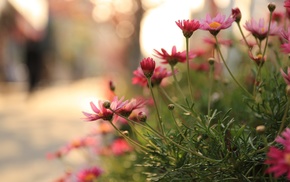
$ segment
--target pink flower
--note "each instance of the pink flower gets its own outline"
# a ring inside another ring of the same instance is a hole
[[[289,54],[290,52],[290,42],[286,43],[285,43],[281,45],[281,49],[283,53]]]
[[[253,54],[251,50],[249,50],[248,53],[249,57],[258,65],[256,66],[262,66],[265,62],[266,61],[265,57],[264,56],[263,58],[261,53],[254,55]]]
[[[96,181],[97,178],[102,174],[102,170],[100,168],[96,167],[92,167],[84,169],[83,169],[79,171],[76,175],[77,177],[77,181],[80,182],[92,182]]]
[[[147,78],[150,78],[153,74],[155,67],[155,62],[152,58],[148,57],[149,58],[144,58],[140,63],[142,70],[144,74]]]
[[[162,48],[160,52],[154,49],[157,55],[154,55],[157,57],[164,60],[164,61],[160,63],[162,63],[166,64],[167,63],[171,65],[172,66],[176,65],[178,62],[182,62],[181,63],[186,61],[186,51],[181,52],[177,52],[176,50],[176,46],[174,46],[173,45],[172,50],[170,55],[166,50]],[[189,53],[189,59],[191,59],[195,57],[195,55],[191,53]]]
[[[192,36],[193,32],[197,30],[198,28],[199,30],[200,25],[199,21],[195,20],[180,20],[176,21],[177,26],[182,30],[184,37],[189,38]]]
[[[259,22],[256,22],[253,18],[249,21],[246,21],[245,26],[244,24],[245,29],[252,33],[252,35],[260,40],[261,40],[265,39],[268,33],[268,22],[266,25],[263,18],[259,19]],[[270,26],[270,30],[269,34],[270,36],[277,35],[279,34],[280,30],[280,28],[278,27],[276,22],[271,22]]]
[[[290,85],[290,67],[288,67],[287,70],[287,75],[281,68],[280,71],[282,76],[287,85]]]
[[[216,46],[216,40],[213,38],[209,38],[207,37],[203,39],[205,43],[212,44],[210,45]],[[227,46],[231,46],[232,45],[232,41],[230,40],[224,40],[220,39],[218,40],[219,44]]]
[[[153,85],[159,85],[163,79],[172,75],[172,72],[167,70],[165,67],[157,66],[159,67],[156,67],[153,74],[151,78],[151,81]],[[147,80],[144,74],[143,73],[142,69],[139,66],[136,71],[135,69],[134,73],[133,71],[134,77],[132,79],[132,83],[134,84],[138,84],[142,86],[147,86]]]
[[[142,99],[133,99],[135,98],[132,99],[125,104],[119,109],[118,109],[117,113],[123,116],[128,117],[129,117],[132,112],[136,109],[138,109],[144,106],[144,105],[146,101]]]
[[[290,0],[285,0],[284,3],[284,7],[289,8],[290,8]]]
[[[114,140],[111,146],[111,150],[113,154],[117,156],[122,155],[125,153],[130,152],[134,149],[128,144],[128,143],[125,139],[121,138],[117,138],[119,139]]]
[[[267,164],[271,166],[266,170],[266,173],[274,173],[274,177],[277,178],[285,174],[287,175],[287,179],[290,180],[290,133],[290,129],[288,128],[286,128],[284,132],[281,135],[283,136],[278,136],[275,141],[283,145],[283,147],[282,149],[275,147],[270,147],[269,152],[268,150],[267,157],[268,157],[264,164]]]
[[[113,111],[112,111],[104,106],[105,101],[102,101],[100,100],[99,99],[97,107],[93,102],[90,102],[90,104],[92,109],[95,113],[93,114],[85,112],[82,113],[87,117],[83,119],[85,120],[88,121],[95,121],[100,119],[104,120],[111,121],[114,115]],[[123,103],[123,99],[122,97],[119,101],[118,98],[119,97],[114,97],[114,98],[110,105],[110,108],[115,111],[117,110],[124,105],[127,101],[124,101]]]
[[[216,17],[212,18],[211,18],[209,14],[206,15],[206,19],[204,20],[202,20],[201,24],[200,29],[204,30],[208,30],[214,36],[218,34],[220,30],[229,28],[235,20],[231,17],[226,18],[225,16],[219,13]]]

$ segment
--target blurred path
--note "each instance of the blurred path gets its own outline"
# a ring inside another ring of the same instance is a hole
[[[98,78],[92,78],[90,79],[82,80],[66,86],[56,86],[49,88],[43,89],[34,93],[29,98],[22,84],[0,85],[0,143],[1,147],[0,152],[0,181],[15,182],[49,182],[63,174],[62,167],[58,161],[49,161],[44,157],[48,153],[56,150],[70,140],[83,135],[89,125],[81,120],[83,116],[81,112],[83,110],[89,109],[89,101],[93,98],[104,97],[104,92],[97,88],[102,84],[108,84]]]

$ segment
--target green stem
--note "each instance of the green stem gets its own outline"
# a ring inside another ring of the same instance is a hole
[[[236,79],[227,65],[227,64],[220,49],[220,48],[217,37],[215,36],[214,35],[216,42],[216,46],[220,56],[227,70],[232,78],[235,82],[241,89],[245,91],[245,93],[246,93],[250,96],[252,97],[252,94],[249,93]]]
[[[192,95],[193,91],[192,93],[191,81],[190,76],[189,61],[189,38],[186,38],[186,56],[187,68],[187,72],[188,84],[189,92],[192,103],[193,103],[193,97]]]
[[[111,122],[110,123],[114,128],[122,137],[126,139],[131,143],[137,146],[145,153],[147,153],[147,151],[151,151],[151,152],[153,151],[143,146],[137,142],[133,140],[129,137],[126,135],[121,131]]]
[[[263,54],[262,55],[262,59],[264,59],[264,58],[268,44],[268,42],[270,30],[272,18],[272,12],[270,12],[270,18],[268,26],[268,30],[266,38],[266,42],[264,48]]]
[[[155,97],[153,91],[151,80],[152,79],[148,78],[147,79],[149,86],[150,90],[154,103],[157,114],[159,126],[162,134],[164,135],[164,132],[162,119],[160,114],[159,111]]]
[[[175,124],[179,132],[185,141],[186,140],[189,144],[190,142],[189,141],[183,133],[180,128],[174,116],[173,111],[171,111],[171,114]]]
[[[284,128],[284,127],[288,113],[289,108],[290,104],[289,98],[288,96],[287,100],[288,98],[285,110],[283,116],[279,130],[277,134],[277,135],[281,135],[280,134]]]
[[[210,81],[209,84],[208,100],[208,116],[210,116],[211,112],[210,107],[211,109],[211,95],[213,84],[213,64],[210,64],[209,80]]]
[[[238,25],[238,27],[241,34],[248,48],[249,50],[250,48],[250,46],[247,40],[246,39],[246,38],[242,30],[239,22],[237,23]]]
[[[178,83],[175,72],[174,71],[174,66],[171,66],[171,69],[173,76],[176,87],[180,93],[181,93],[184,99],[186,99],[186,98],[183,92]]]

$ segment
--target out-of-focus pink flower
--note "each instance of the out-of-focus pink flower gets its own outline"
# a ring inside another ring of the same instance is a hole
[[[61,158],[67,154],[68,152],[68,150],[64,147],[63,147],[58,150],[54,152],[49,152],[51,153],[46,154],[46,158],[49,160],[57,159]]]
[[[218,34],[220,30],[229,28],[235,20],[231,17],[229,16],[226,20],[226,16],[219,13],[216,17],[212,18],[211,18],[209,14],[206,15],[206,19],[201,21],[200,29],[204,30],[208,30],[214,36]]]
[[[290,8],[290,0],[285,0],[284,3],[284,7],[289,8]]]
[[[131,152],[133,149],[128,143],[125,139],[121,138],[117,138],[119,139],[114,140],[111,146],[111,150],[113,154],[117,156],[122,155],[128,152]]]
[[[262,40],[265,39],[268,33],[268,23],[265,23],[265,20],[263,18],[259,19],[259,22],[256,22],[253,18],[249,21],[246,21],[245,26],[244,24],[245,29],[249,31],[254,37],[260,39],[258,40]],[[270,26],[269,36],[277,35],[279,34],[281,29],[278,26],[276,22],[272,22],[271,21]]]
[[[281,51],[284,53],[289,54],[290,52],[290,42],[286,43],[285,43],[281,45]]]
[[[104,106],[105,101],[100,100],[99,99],[97,107],[93,102],[90,102],[90,103],[92,109],[95,113],[93,114],[85,112],[82,113],[87,117],[83,119],[85,120],[88,121],[95,121],[100,119],[110,121],[113,119],[114,113],[109,109],[105,107]],[[120,99],[120,101],[116,95],[111,103],[111,106],[110,104],[111,109],[115,111],[122,107],[128,101],[124,101],[123,103],[123,98]]]
[[[216,40],[214,38],[210,37],[211,38],[207,37],[203,39],[205,43],[207,43],[211,45],[216,46]],[[232,45],[232,41],[230,40],[226,40],[220,39],[218,40],[219,44],[227,46],[231,46]]]
[[[206,72],[209,71],[209,63],[205,62],[203,63],[192,63],[190,64],[190,68],[197,71],[202,71]]]
[[[179,61],[180,62],[182,63],[186,61],[186,51],[181,52],[177,52],[176,47],[177,46],[173,46],[172,49],[171,54],[169,54],[166,50],[162,48],[160,52],[154,49],[154,50],[156,54],[155,56],[159,58],[164,60],[164,61],[160,63],[168,64],[167,63],[171,65],[172,66],[176,65]],[[189,52],[189,60],[197,56],[191,52]]]
[[[251,50],[249,50],[248,53],[249,57],[258,65],[256,66],[262,66],[265,62],[266,61],[265,57],[264,56],[263,58],[261,53],[254,55],[253,54]]]
[[[284,72],[283,69],[280,69],[281,74],[283,78],[287,85],[290,85],[290,67],[287,68],[287,73]]]
[[[239,8],[235,8],[233,9],[232,10],[232,18],[238,23],[239,23],[242,17],[242,16],[241,12]]]
[[[286,174],[288,180],[290,180],[290,133],[290,129],[288,128],[286,128],[284,132],[281,135],[283,136],[278,136],[275,141],[283,145],[283,148],[281,149],[271,146],[267,154],[267,160],[264,162],[267,164],[271,166],[266,170],[266,173],[274,173],[274,177],[277,178],[285,174]]]
[[[163,79],[172,75],[172,72],[167,70],[165,67],[157,66],[159,67],[156,67],[154,72],[151,78],[151,81],[153,85],[159,85]],[[142,69],[139,66],[136,71],[135,69],[134,73],[133,71],[134,77],[132,79],[132,83],[134,84],[138,84],[142,86],[147,86],[147,80],[143,73]]]
[[[83,169],[79,171],[76,175],[77,179],[78,182],[92,182],[96,181],[98,177],[102,174],[102,170],[100,168],[96,167],[88,167],[90,168]]]
[[[180,20],[176,21],[177,26],[182,30],[184,37],[189,38],[192,36],[193,32],[197,30],[198,28],[199,30],[200,25],[199,21],[195,20]]]
[[[150,78],[153,74],[155,67],[155,62],[152,58],[149,57],[147,58],[142,59],[141,63],[140,61],[140,65],[144,75],[146,76],[144,77]]]
[[[56,182],[70,182],[71,180],[72,173],[70,172],[66,172],[64,175],[53,181]]]
[[[133,110],[138,109],[142,107],[143,107],[146,102],[146,100],[142,99],[137,99],[133,98],[125,104],[119,109],[118,109],[117,113],[123,116],[128,117],[129,117]]]
[[[284,15],[284,13],[280,12],[273,12],[272,15],[272,21],[279,23],[278,24],[283,21]]]

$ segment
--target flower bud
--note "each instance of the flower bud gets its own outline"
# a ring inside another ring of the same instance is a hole
[[[107,109],[111,108],[110,107],[110,102],[109,101],[105,101],[103,104],[103,107]]]
[[[259,134],[263,134],[264,133],[266,128],[265,127],[264,125],[260,125],[256,127],[256,132]]]
[[[169,104],[168,107],[169,110],[173,110],[175,106],[173,105],[175,104]]]
[[[239,8],[234,8],[236,9],[232,9],[232,17],[238,24],[240,22],[242,15]]]
[[[215,59],[211,57],[211,58],[208,59],[208,63],[211,65],[213,65],[215,61]]]
[[[272,12],[275,10],[276,6],[274,3],[269,3],[268,6],[269,11]]]
[[[144,112],[139,112],[137,117],[138,121],[142,122],[146,122],[147,118],[146,113]]]
[[[110,81],[109,83],[109,87],[112,92],[116,91],[115,90],[115,86],[113,82],[114,81]]]
[[[155,61],[151,58],[150,57],[142,59],[142,61],[140,63],[141,68],[144,74],[147,78],[149,78],[153,75],[155,68]]]

